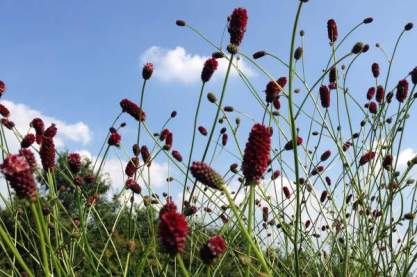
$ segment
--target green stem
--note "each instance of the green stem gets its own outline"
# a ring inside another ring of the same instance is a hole
[[[146,80],[144,80],[141,91],[140,100],[140,108],[142,109],[143,106],[144,94],[146,84]],[[141,126],[141,121],[139,121],[138,126],[137,143],[139,145],[140,138]]]
[[[187,166],[184,184],[183,193],[183,198],[181,199],[185,199],[185,195],[187,182],[188,180],[189,170],[191,162],[194,147],[196,131],[197,127],[198,116],[200,108],[202,97],[205,85],[205,82],[202,83],[202,84],[198,102],[197,106],[194,120],[193,133],[190,151]],[[182,209],[184,207],[183,203],[182,205]]]
[[[202,159],[202,161],[204,161],[207,155],[214,132],[220,112],[224,98],[227,84],[230,73],[231,67],[233,63],[234,54],[232,54],[230,58],[223,85],[221,95],[214,120],[211,129],[210,133],[204,153]],[[189,202],[191,202],[192,197],[195,190],[196,184],[196,182],[195,182],[191,191],[189,198]]]
[[[256,258],[260,261],[263,268],[268,276],[272,276],[268,265],[261,251],[255,243],[251,237],[251,236],[245,227],[243,222],[240,216],[240,214],[236,206],[230,193],[225,186],[222,190],[223,191],[235,216],[241,231],[248,242],[255,252]]]
[[[182,271],[184,276],[187,277],[189,277],[190,276],[185,266],[182,258],[180,254],[179,253],[176,257],[178,263]]]
[[[24,261],[17,249],[10,239],[9,235],[7,233],[0,224],[0,235],[7,245],[9,249],[22,267],[29,276],[32,277],[34,276],[32,272]]]
[[[304,2],[300,1],[297,11],[294,23],[292,34],[290,53],[290,57],[288,77],[289,82],[288,96],[289,116],[289,120],[291,124],[291,132],[293,148],[296,184],[296,216],[295,220],[294,243],[294,251],[295,257],[294,266],[295,272],[297,277],[300,276],[299,259],[298,238],[298,230],[301,223],[300,203],[301,189],[300,191],[299,178],[298,158],[297,147],[297,136],[296,125],[295,120],[293,114],[293,107],[292,90],[293,76],[294,56],[295,40],[297,29],[298,22],[300,15],[303,3]]]
[[[43,228],[42,228],[40,219],[35,204],[32,202],[30,205],[32,210],[33,216],[34,216],[37,229],[40,240],[43,263],[43,266],[45,274],[45,276],[50,276],[49,266],[48,261],[48,257],[44,235]]]
[[[253,183],[249,184],[249,200],[248,198],[249,203],[248,208],[248,223],[247,227],[248,233],[251,233],[252,231],[253,225],[254,213],[255,189],[255,185],[257,184],[251,184]],[[250,258],[252,254],[252,249],[250,243],[248,242],[247,248],[248,246],[247,253],[248,257]],[[250,267],[248,266],[246,270],[246,275],[244,276],[250,276]]]

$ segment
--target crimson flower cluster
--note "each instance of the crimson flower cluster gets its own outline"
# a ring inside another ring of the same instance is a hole
[[[171,255],[175,255],[183,252],[185,248],[186,238],[189,231],[187,222],[185,216],[177,212],[175,204],[173,205],[169,203],[172,201],[168,201],[168,202],[161,210],[159,216],[159,232],[160,240],[163,250],[167,253]]]
[[[223,178],[215,171],[208,165],[205,163],[196,161],[191,164],[190,170],[194,178],[198,181],[204,185],[214,189],[221,190],[223,186],[224,182]]]
[[[69,168],[73,174],[77,174],[80,171],[81,167],[81,156],[77,153],[69,153],[67,159],[69,167]]]
[[[213,74],[216,70],[218,66],[218,63],[216,58],[210,58],[206,60],[201,74],[201,78],[203,82],[204,83],[209,81]]]
[[[336,21],[333,19],[329,19],[327,23],[327,25],[328,37],[331,43],[334,43],[337,39],[338,35],[338,31]]]
[[[32,200],[36,200],[36,185],[34,177],[32,171],[32,169],[25,156],[21,154],[8,156],[0,166],[0,170],[4,175],[6,179],[10,182],[10,186],[14,189],[18,197]]]
[[[227,247],[226,243],[222,237],[218,235],[211,237],[200,249],[200,257],[205,264],[212,264],[213,262],[218,256],[226,251]]]
[[[252,128],[249,137],[244,153],[242,167],[243,174],[246,179],[248,184],[259,181],[267,168],[270,156],[271,138],[271,129],[261,124],[255,124]]]
[[[123,99],[122,101],[121,99],[120,105],[122,109],[122,111],[127,113],[132,116],[135,120],[142,122],[145,121],[146,116],[143,110],[137,105],[133,102],[128,99]]]
[[[150,79],[151,76],[153,72],[153,64],[151,63],[146,63],[143,68],[142,72],[142,76],[144,80],[146,80]]]
[[[248,19],[247,10],[243,8],[236,8],[232,13],[232,14],[229,19],[228,31],[230,35],[230,43],[236,46],[240,45],[246,30],[247,21]]]

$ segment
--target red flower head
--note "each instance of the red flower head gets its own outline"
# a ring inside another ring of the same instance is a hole
[[[204,136],[207,136],[207,131],[205,127],[201,126],[200,127],[199,125],[198,130],[200,133],[201,134]]]
[[[162,247],[167,253],[171,255],[175,255],[184,251],[185,247],[186,238],[188,234],[188,225],[184,215],[178,213],[174,210],[170,210],[160,213],[159,221],[159,234]]]
[[[370,87],[368,90],[367,95],[367,99],[370,100],[375,96],[375,93],[376,91],[374,87]]]
[[[36,159],[32,151],[24,148],[19,150],[19,155],[24,156],[30,167],[32,172],[34,172],[37,166]]]
[[[37,135],[43,135],[44,131],[44,124],[43,120],[39,118],[36,118],[31,121],[30,126],[34,128]]]
[[[380,73],[380,68],[378,63],[373,63],[371,67],[372,73],[375,78],[379,78],[378,77]]]
[[[331,155],[331,151],[330,150],[326,150],[328,151],[323,152],[320,158],[320,159],[322,162],[327,160]]]
[[[177,161],[182,162],[183,159],[181,153],[179,151],[175,150],[173,150],[172,153],[172,155]]]
[[[141,192],[141,188],[139,184],[133,179],[130,179],[130,178],[126,181],[125,186],[126,188],[131,190],[133,192],[137,194],[140,194]]]
[[[245,149],[243,158],[242,167],[243,174],[247,181],[247,185],[253,182],[258,182],[266,170],[267,168],[270,156],[271,138],[271,130],[267,127],[263,125],[259,124],[255,124],[252,128]]]
[[[278,96],[279,94],[285,86],[287,81],[286,77],[281,77],[276,81],[272,81],[268,82],[268,83],[265,90],[266,96],[266,102],[269,103],[273,102]]]
[[[331,43],[333,43],[337,40],[338,34],[337,25],[335,20],[333,19],[329,19],[327,23],[327,25],[328,37]]]
[[[0,98],[6,90],[6,85],[1,79],[0,82]]]
[[[28,133],[30,134],[26,134],[23,138],[21,142],[21,147],[23,148],[27,148],[31,146],[35,141],[36,138],[34,134]]]
[[[332,66],[329,72],[329,82],[331,83],[335,83],[337,80],[337,69],[334,65],[333,68]]]
[[[291,139],[290,141],[289,141],[285,144],[284,149],[288,151],[289,150],[293,150],[293,143]],[[302,138],[298,136],[296,140],[296,145],[298,146],[302,144],[303,143],[303,139]]]
[[[276,170],[272,173],[271,178],[273,180],[274,180],[278,178],[281,174],[282,173],[278,170]]]
[[[225,146],[226,146],[228,140],[228,136],[227,133],[224,133],[222,136],[222,145]]]
[[[151,76],[153,72],[153,64],[151,63],[146,63],[143,68],[142,72],[142,76],[144,80],[146,80],[150,79]]]
[[[169,132],[166,137],[165,141],[165,145],[162,147],[167,151],[171,149],[173,144],[173,136],[172,132]]]
[[[378,85],[376,91],[376,100],[379,104],[380,103],[384,102],[385,94],[384,87],[380,85]]]
[[[39,153],[40,154],[41,162],[43,167],[46,171],[53,168],[55,165],[55,146],[52,138],[48,137],[44,137],[42,141],[42,142]]]
[[[108,142],[108,143],[111,147],[112,145],[115,146],[119,147],[120,146],[121,138],[120,134],[119,134],[116,132],[112,132],[109,137]]]
[[[364,165],[375,158],[376,153],[372,151],[368,151],[370,152],[365,153],[360,159],[359,163],[360,165]]]
[[[1,104],[0,105],[0,115],[2,115],[4,117],[8,117],[10,114],[10,112],[7,107]]]
[[[330,92],[327,86],[322,85],[319,90],[320,94],[320,98],[322,107],[325,108],[329,108],[330,106]]]
[[[15,191],[17,196],[21,198],[27,198],[32,200],[36,200],[36,184],[32,172],[31,168],[25,157],[22,155],[10,155],[5,159],[3,164],[0,165],[0,171],[4,174],[5,178],[9,181],[11,186]]]
[[[211,58],[207,60],[206,60],[201,74],[201,78],[204,83],[209,81],[213,74],[216,70],[218,66],[218,63],[216,59],[215,58]]]
[[[417,67],[415,67],[410,73],[412,82],[414,85],[417,85]]]
[[[125,168],[125,172],[127,176],[131,177],[134,176],[134,175],[139,167],[139,159],[136,157],[134,157],[130,159],[130,160],[127,164]]]
[[[57,129],[55,124],[54,123],[52,124],[45,130],[44,135],[46,137],[52,138],[55,137],[56,133],[57,133]]]
[[[145,121],[146,116],[143,110],[137,105],[131,101],[127,99],[123,99],[122,101],[121,99],[120,105],[122,109],[123,112],[127,112],[130,115],[136,120],[141,122]]]
[[[392,168],[393,158],[393,156],[391,155],[386,155],[383,160],[383,161],[382,165],[384,169],[388,170]]]
[[[234,46],[239,46],[243,38],[246,28],[248,18],[247,14],[247,10],[243,8],[235,8],[230,18],[230,19],[228,27],[228,31],[230,35],[230,43],[236,45]]]
[[[194,178],[198,181],[204,185],[214,189],[221,190],[223,186],[224,182],[223,178],[215,171],[208,165],[203,162],[193,162],[190,168],[190,170]]]
[[[287,200],[288,199],[291,197],[291,193],[288,187],[287,186],[283,186],[283,192]]]
[[[378,110],[378,104],[373,101],[369,103],[368,108],[370,113],[372,114],[376,114]]]
[[[404,80],[400,80],[397,86],[397,90],[396,97],[399,102],[403,102],[407,97],[408,93],[408,84],[407,80],[403,79]]]
[[[11,130],[12,129],[15,127],[15,123],[12,121],[6,118],[2,118],[1,120],[1,124],[5,126],[6,128]]]
[[[174,202],[173,202],[171,197],[167,197],[166,202],[166,203],[160,210],[159,214],[159,218],[161,218],[161,215],[166,212],[176,212],[177,210],[177,208]]]
[[[151,161],[151,155],[146,145],[144,145],[143,147],[142,145],[141,151],[141,155],[144,162],[146,164],[150,165]]]
[[[77,174],[80,171],[81,167],[81,156],[77,153],[69,153],[67,159],[69,167],[69,168],[73,174]]]
[[[227,246],[224,240],[221,236],[217,235],[212,237],[201,247],[200,252],[200,257],[205,264],[212,264],[215,259],[221,254],[225,252],[227,248]]]
[[[276,97],[273,101],[273,105],[276,110],[279,110],[281,106],[281,105],[279,97]]]

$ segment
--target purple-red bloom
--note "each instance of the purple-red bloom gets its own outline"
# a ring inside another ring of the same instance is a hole
[[[42,140],[41,146],[39,152],[41,160],[42,165],[43,167],[46,171],[53,168],[55,165],[55,145],[52,138],[48,137],[44,137]]]
[[[126,180],[125,185],[126,188],[131,190],[133,192],[137,194],[140,194],[141,192],[141,188],[139,184],[133,179],[129,178],[130,179]]]
[[[376,91],[374,87],[370,87],[368,90],[367,95],[367,99],[370,100],[375,96]]]
[[[132,157],[128,163],[127,164],[125,168],[125,172],[127,176],[132,177],[136,172],[139,167],[139,159],[136,157]]]
[[[379,78],[378,77],[380,73],[380,68],[378,63],[373,63],[371,67],[371,69],[372,73],[375,78]]]
[[[22,140],[21,143],[20,142],[22,148],[27,148],[29,147],[35,142],[36,138],[34,134],[29,133],[25,135]]]
[[[252,128],[246,146],[243,157],[242,168],[243,174],[247,181],[247,185],[253,182],[258,182],[266,170],[267,168],[270,156],[271,138],[271,130],[267,127],[261,124],[255,124]]]
[[[397,90],[396,97],[399,102],[403,102],[407,97],[408,93],[408,81],[405,79],[401,80],[400,80],[397,86]]]
[[[0,98],[6,90],[6,85],[1,79],[0,82]]]
[[[376,154],[376,153],[372,151],[370,151],[366,153],[360,158],[359,164],[362,165],[360,166],[364,165],[375,158]]]
[[[77,153],[69,153],[67,159],[70,171],[74,174],[76,174],[80,171],[81,167],[81,156]]]
[[[293,143],[291,139],[290,141],[289,141],[285,144],[284,149],[288,151],[289,150],[293,150]],[[296,141],[296,145],[298,146],[302,144],[303,143],[303,139],[301,137],[297,136]]]
[[[43,135],[46,137],[52,138],[55,137],[56,133],[57,133],[57,129],[55,124],[53,122],[45,131]]]
[[[410,73],[412,82],[414,85],[417,85],[417,67],[415,67]]]
[[[201,134],[204,136],[208,135],[207,134],[207,131],[205,127],[201,126],[200,127],[199,125],[198,130],[200,133]]]
[[[19,150],[19,155],[24,156],[30,167],[32,172],[34,172],[37,166],[36,159],[33,153],[30,149],[26,149],[24,148]]]
[[[217,68],[218,67],[218,63],[216,59],[215,58],[211,58],[207,60],[206,60],[201,74],[201,78],[204,83],[209,81],[212,76],[214,72]]]
[[[27,198],[32,200],[36,200],[36,185],[35,180],[33,176],[31,168],[24,155],[9,155],[0,166],[0,171],[4,174],[5,178],[9,181],[11,186],[15,191],[18,197],[23,198]]]
[[[198,181],[204,185],[214,189],[221,190],[223,186],[224,182],[223,178],[215,171],[208,165],[205,163],[196,161],[191,164],[190,170],[194,178]]]
[[[224,240],[221,236],[217,235],[212,237],[201,247],[200,252],[200,257],[205,264],[212,264],[215,259],[221,254],[225,252],[227,248],[227,246]]]
[[[119,147],[120,146],[121,138],[120,134],[119,134],[116,132],[112,132],[109,137],[108,142],[109,145],[111,146],[115,146]]]
[[[243,38],[246,28],[248,18],[247,14],[247,10],[243,8],[235,8],[230,18],[230,19],[228,27],[228,31],[230,35],[230,43],[236,45],[234,46],[239,46]]]
[[[369,103],[368,107],[369,111],[371,114],[375,114],[377,113],[377,109],[378,107],[376,102],[373,101]]]
[[[159,234],[162,247],[167,253],[171,255],[175,255],[184,251],[185,247],[186,238],[188,234],[188,225],[184,215],[176,212],[176,209],[172,209],[172,207],[164,209],[163,206],[164,211],[160,212],[159,219]]]
[[[331,155],[331,151],[329,150],[325,150],[327,151],[323,152],[320,158],[320,159],[322,162],[327,160]]]
[[[278,96],[279,94],[285,86],[287,82],[287,78],[285,77],[281,77],[277,80],[268,82],[268,83],[265,90],[266,96],[266,102],[269,103],[273,102]]]
[[[385,95],[385,91],[383,86],[379,85],[378,84],[376,91],[376,100],[379,104],[380,103],[384,102]]]
[[[127,112],[130,115],[136,120],[141,122],[145,121],[146,116],[143,110],[137,105],[133,102],[127,99],[123,99],[122,101],[121,99],[120,105],[122,109],[123,112]]]
[[[177,161],[182,162],[183,159],[181,153],[179,151],[175,150],[173,150],[172,153],[172,155]]]
[[[319,90],[320,94],[320,98],[322,107],[325,108],[329,108],[330,106],[330,91],[327,86],[322,85]]]
[[[8,117],[10,114],[10,112],[7,107],[1,104],[0,105],[0,115],[2,115],[4,117]]]
[[[329,19],[327,23],[328,39],[329,37],[330,42],[334,43],[337,39],[338,35],[337,25],[335,20],[333,19]]]
[[[142,72],[142,76],[144,80],[146,80],[150,79],[151,76],[153,72],[153,64],[151,63],[146,63],[143,68]]]

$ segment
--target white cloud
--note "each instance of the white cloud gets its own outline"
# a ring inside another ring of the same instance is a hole
[[[414,158],[417,154],[417,153],[414,149],[410,148],[406,148],[401,151],[400,152],[398,159],[398,166],[399,168],[403,168],[407,167],[407,162]]]
[[[58,146],[63,146],[66,139],[75,142],[79,142],[83,144],[86,144],[90,142],[92,137],[92,133],[88,126],[84,122],[79,122],[72,124],[70,124],[56,118],[42,114],[43,113],[30,107],[24,104],[16,103],[2,99],[1,104],[5,105],[10,111],[10,118],[16,125],[17,129],[23,136],[29,128],[29,125],[32,119],[38,117],[43,119],[47,128],[51,123],[55,123],[58,129],[57,137],[55,141]]]
[[[183,47],[177,47],[173,49],[167,49],[156,46],[153,46],[146,50],[142,56],[142,63],[150,62],[154,64],[154,76],[158,79],[164,82],[178,81],[185,84],[189,84],[200,81],[201,71],[205,62],[208,57],[188,53]],[[225,74],[227,67],[227,59],[219,59],[219,65],[218,70],[214,73],[213,78],[216,79]],[[248,76],[254,76],[254,71],[246,64],[241,60],[236,64],[242,72],[243,72]],[[232,76],[237,76],[237,72],[234,68],[231,73]]]

